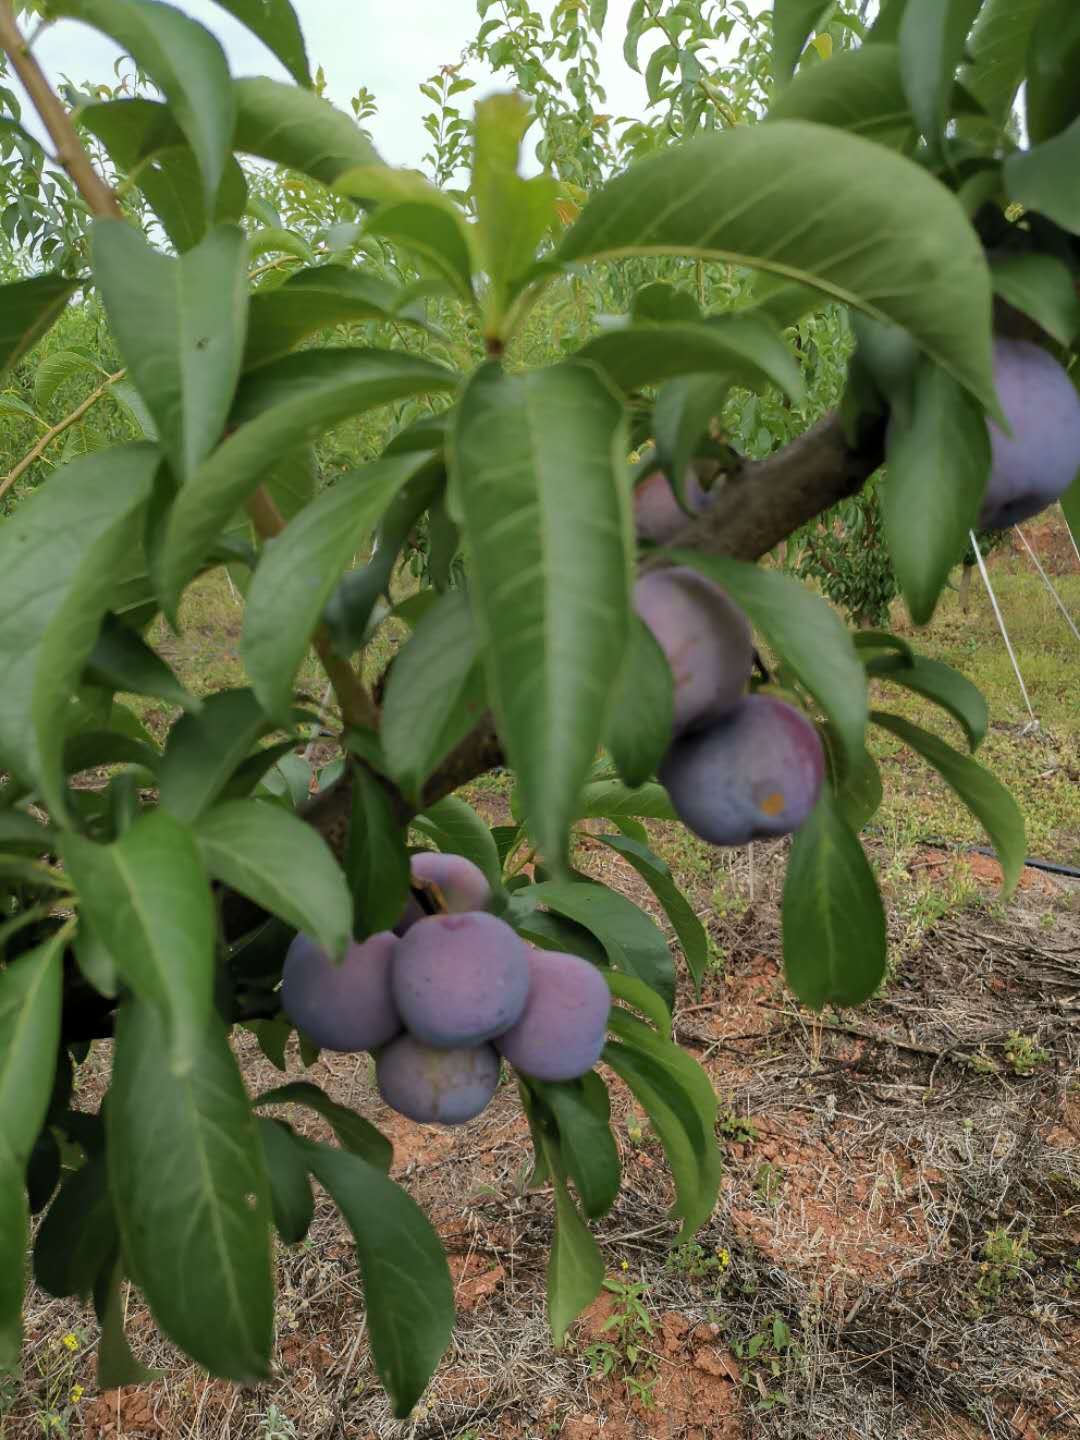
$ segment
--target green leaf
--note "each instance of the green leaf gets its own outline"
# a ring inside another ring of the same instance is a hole
[[[772,21],[773,29],[773,72],[777,82],[782,85],[793,73],[811,32],[816,29],[831,6],[830,0],[774,0]]]
[[[577,955],[604,970],[605,975],[611,975],[605,949],[589,930],[566,918],[531,906],[528,897],[529,886],[523,885],[512,891],[505,918],[527,942],[539,948]],[[652,997],[664,1009],[664,1002],[642,982],[635,982]],[[522,901],[515,900],[518,895],[522,896]]]
[[[664,1036],[670,1036],[672,1023],[671,1014],[665,1002],[647,985],[633,977],[608,969],[603,972],[613,996],[644,1015]]]
[[[216,918],[206,875],[192,832],[161,810],[142,814],[116,843],[101,846],[73,833],[65,836],[60,847],[64,865],[79,890],[81,904],[95,932],[110,953],[125,984],[160,1013],[168,1037],[170,1062],[176,1074],[187,1073],[200,1056],[206,1022],[212,1008]]]
[[[550,174],[524,179],[517,172],[520,145],[531,119],[529,103],[518,93],[497,94],[477,103],[475,110],[472,190],[477,212],[477,241],[483,267],[491,282],[489,322],[498,320],[516,288],[515,281],[532,266],[539,244],[553,223],[558,183]]]
[[[186,715],[171,729],[160,767],[159,783],[161,807],[182,821],[193,822],[209,808],[247,757],[256,740],[273,726],[249,689],[222,691],[208,697],[197,715]]]
[[[983,826],[994,847],[1003,870],[1003,892],[1006,897],[1014,890],[1025,862],[1025,827],[1022,814],[1010,793],[988,770],[948,745],[933,734],[895,715],[873,710],[871,719],[915,750],[934,767]]]
[[[463,855],[479,867],[495,892],[501,887],[501,868],[496,847],[491,831],[475,809],[458,795],[450,795],[426,809],[424,813],[411,822],[414,827],[434,840],[441,851]]]
[[[239,800],[216,806],[201,817],[196,826],[196,836],[208,874],[298,928],[312,934],[331,955],[341,958],[351,935],[352,906],[347,883],[326,842],[314,828],[280,806],[255,800]]]
[[[883,800],[883,787],[879,767],[869,752],[865,752],[862,762],[858,767],[845,774],[837,786],[834,796],[836,806],[841,816],[851,830],[857,833],[865,827],[877,812]]]
[[[296,1245],[305,1238],[314,1217],[314,1199],[307,1171],[305,1147],[298,1143],[290,1127],[281,1122],[261,1116],[257,1122],[270,1186],[274,1223],[285,1245]]]
[[[57,1298],[89,1298],[102,1268],[110,1266],[119,1246],[119,1236],[108,1188],[104,1154],[97,1154],[65,1178],[39,1229],[34,1243],[33,1266],[35,1282],[47,1293]]]
[[[402,827],[384,782],[363,764],[354,766],[351,815],[345,869],[353,899],[353,931],[358,939],[393,928],[403,913],[409,896],[410,876],[409,859]]]
[[[689,466],[710,434],[712,423],[721,416],[731,382],[724,376],[708,375],[689,375],[676,378],[663,385],[657,394],[653,416],[657,466],[673,479],[676,496],[685,504],[685,476]]]
[[[268,254],[288,254],[308,264],[314,263],[313,251],[305,239],[294,232],[278,227],[269,227],[255,230],[249,238],[250,255],[253,260]]]
[[[415,325],[415,318],[396,309],[401,293],[396,287],[379,277],[338,265],[322,265],[298,271],[276,289],[256,293],[251,297],[244,369],[250,369],[281,357],[306,337],[339,325],[378,320]]]
[[[1066,230],[1080,235],[1080,117],[1066,129],[1047,141],[1027,151],[1016,151],[1006,159],[1003,169],[1006,190],[1010,199],[1044,215]]]
[[[910,161],[860,137],[802,121],[776,121],[707,135],[638,161],[594,196],[555,254],[562,263],[676,251],[758,267],[819,290],[878,319],[890,319],[909,330],[920,346],[997,413],[991,370],[990,285],[981,245],[959,202],[941,184]]]
[[[1029,36],[1044,0],[983,0],[983,5],[967,42],[967,53],[971,60],[960,71],[960,79],[999,125],[1004,126],[1012,109],[1014,98],[1023,79]]]
[[[900,67],[905,89],[913,113],[933,152],[939,152],[945,129],[956,70],[964,55],[965,42],[983,0],[907,0],[899,30]]]
[[[209,232],[199,245],[176,259],[154,251],[137,231],[124,221],[97,220],[92,238],[95,274],[119,348],[139,392],[148,407],[177,479],[185,483],[217,444],[229,414],[244,347],[247,302],[246,239],[239,227],[221,226]]]
[[[834,726],[846,756],[854,765],[862,753],[867,715],[866,680],[850,635],[828,603],[786,574],[726,558],[674,551],[671,558],[677,563],[689,565],[719,584],[748,615],[753,625],[820,706]]]
[[[268,714],[285,714],[291,702],[294,677],[302,663],[326,605],[344,571],[397,493],[428,461],[427,456],[414,454],[377,460],[341,476],[291,521],[282,535],[267,543],[247,596],[241,651],[255,693]]]
[[[773,101],[768,112],[769,120],[802,120],[844,129],[895,149],[906,149],[914,137],[914,121],[901,79],[898,49],[891,44],[866,44],[857,49],[837,52],[827,64],[805,67]]]
[[[365,232],[408,250],[426,262],[434,272],[446,280],[461,299],[470,304],[474,301],[472,275],[473,263],[468,234],[458,213],[447,209],[445,203],[425,200],[411,200],[380,207],[367,222]],[[335,191],[349,190],[345,182],[338,182]],[[356,171],[344,181],[356,181]],[[362,188],[371,189],[370,183]]]
[[[883,522],[889,554],[913,621],[920,626],[928,623],[951,570],[963,556],[969,530],[974,526],[991,467],[990,438],[981,406],[949,374],[921,357],[917,370],[910,414],[893,409],[887,436],[888,477],[882,491]]]
[[[136,631],[111,614],[106,614],[97,640],[87,659],[84,678],[87,683],[102,685],[119,692],[151,696],[194,713],[200,711],[202,702],[187,691],[169,667]]]
[[[1077,91],[1076,78],[1080,65],[1080,13],[1071,0],[1047,0],[1038,16],[1031,34],[1027,63],[1027,76],[1025,96],[1027,128],[1033,143],[1044,142],[1070,124],[1080,113],[1080,96]]]
[[[991,272],[995,292],[1007,302],[1030,317],[1061,345],[1068,348],[1080,331],[1080,303],[1070,271],[1062,261],[1050,255],[1033,253],[1002,256],[992,261]]]
[[[0,378],[26,354],[57,320],[81,282],[50,274],[0,286]]]
[[[262,367],[242,383],[237,403],[238,418],[246,421],[201,467],[180,492],[169,516],[162,560],[162,586],[168,607],[174,610],[183,587],[192,578],[215,539],[239,504],[255,489],[281,452],[312,441],[340,421],[395,399],[454,389],[458,379],[451,371],[409,354],[391,351],[332,349],[294,354]]]
[[[49,1106],[60,1036],[63,932],[0,970],[0,1366],[9,1370],[18,1363],[22,1331],[21,1318],[28,1225],[24,1178],[31,1150]]]
[[[53,351],[42,358],[36,367],[34,375],[34,404],[43,415],[54,399],[58,390],[69,380],[79,376],[101,374],[94,362],[86,356],[69,350],[60,349]]]
[[[515,893],[518,904],[542,905],[577,922],[595,935],[602,945],[613,968],[636,977],[656,991],[670,1008],[674,997],[674,967],[664,935],[651,918],[624,896],[602,885],[569,881],[548,881]]]
[[[564,1344],[568,1327],[599,1294],[604,1276],[604,1261],[594,1239],[583,1221],[565,1184],[558,1172],[558,1160],[550,1141],[544,1141],[544,1148],[551,1171],[555,1202],[555,1226],[547,1272],[547,1295],[549,1322],[553,1343],[557,1349]]]
[[[631,789],[618,780],[602,780],[589,783],[584,789],[575,818],[606,818],[617,822],[628,817],[642,817],[647,819],[678,820],[665,789],[659,783],[650,783]]]
[[[586,1216],[598,1219],[609,1212],[618,1196],[621,1174],[618,1150],[607,1117],[607,1089],[599,1076],[591,1072],[580,1080],[558,1085],[534,1081],[529,1082],[530,1087],[554,1119],[556,1134],[550,1138],[558,1147],[561,1166],[573,1181]]]
[[[883,630],[860,630],[852,631],[852,639],[856,650],[864,664],[881,651],[891,652],[901,657],[906,665],[915,664],[916,655],[908,641],[899,635]]]
[[[303,34],[293,7],[288,0],[216,0],[217,4],[230,13],[256,35],[277,57],[299,85],[311,88],[311,78]]]
[[[131,1352],[124,1331],[124,1300],[122,1292],[123,1268],[118,1262],[98,1276],[94,1292],[95,1309],[101,1328],[97,1357],[97,1382],[99,1390],[103,1391],[129,1385],[140,1385],[165,1378],[165,1372],[149,1369],[137,1361]]]
[[[418,800],[425,780],[476,724],[486,709],[486,689],[477,635],[467,592],[453,589],[441,596],[419,622],[412,637],[395,658],[389,672],[383,704],[381,731],[388,770],[408,799]]]
[[[674,1069],[664,1063],[672,1051],[696,1071],[696,1064],[665,1039],[659,1054],[640,1048],[641,1033],[656,1035],[627,1013],[617,1010],[612,1013],[612,1030],[626,1029],[626,1043],[608,1043],[602,1059],[624,1081],[647,1112],[663,1146],[676,1189],[676,1198],[671,1213],[684,1221],[677,1241],[686,1242],[714,1211],[722,1164],[714,1134],[716,1097],[712,1097],[712,1117],[705,1124],[697,1102],[705,1103],[706,1095],[697,1096],[697,1083],[680,1064]]]
[[[350,117],[310,91],[263,77],[236,80],[231,84],[236,107],[235,148],[290,169],[298,170],[329,186],[348,169],[360,166],[379,166],[381,162],[368,137]]]
[[[964,730],[970,750],[975,751],[985,737],[989,720],[987,702],[977,687],[958,671],[940,661],[914,655],[909,663],[901,657],[879,656],[866,661],[867,673],[872,677],[890,681],[927,698],[947,711]]]
[[[862,1003],[876,991],[886,972],[886,918],[876,879],[859,841],[825,789],[810,817],[796,834],[789,857],[783,893],[782,914],[785,974],[788,984],[801,1001],[817,1011],[827,1005],[848,1006]]]
[[[562,863],[578,794],[603,736],[629,637],[631,540],[628,487],[622,478],[627,446],[623,408],[595,373],[582,365],[562,365],[510,378],[493,364],[477,371],[461,402],[451,445],[451,508],[460,507],[469,566],[472,602],[488,664],[489,689],[502,740],[521,783],[531,833],[549,865]]]
[[[141,516],[161,456],[153,446],[140,444],[116,446],[63,467],[19,505],[0,529],[0,715],[0,751],[4,766],[37,783],[44,803],[59,822],[67,807],[60,766],[67,704],[98,637],[101,622],[114,594],[116,571],[137,542]]]
[[[575,358],[596,364],[625,392],[690,374],[718,373],[732,381],[760,390],[773,383],[783,390],[796,405],[802,402],[804,389],[800,371],[789,349],[771,325],[757,316],[746,314],[721,317],[695,325],[629,325],[603,332],[580,349]]]
[[[220,186],[233,135],[235,108],[232,84],[225,52],[210,31],[172,6],[152,0],[49,0],[52,14],[82,20],[109,35],[131,56],[165,96],[173,116],[198,159],[207,204],[211,206]]]
[[[338,1206],[354,1237],[363,1287],[368,1330],[376,1370],[391,1399],[395,1415],[404,1419],[415,1405],[448,1345],[454,1322],[453,1288],[441,1241],[413,1200],[378,1170],[356,1156],[314,1143],[307,1148],[310,1168]]]
[[[40,425],[47,426],[47,422],[43,421],[35,412],[32,407],[13,393],[0,393],[0,417],[14,417],[20,419],[31,419]]]
[[[672,731],[673,705],[671,669],[657,641],[643,621],[635,615],[632,619],[630,643],[616,688],[608,730],[607,743],[620,774],[629,786],[643,786],[654,774],[670,742]]]
[[[384,1173],[388,1172],[392,1161],[392,1146],[371,1123],[344,1106],[330,1099],[317,1085],[301,1081],[286,1084],[261,1094],[252,1102],[256,1106],[298,1104],[313,1110],[329,1123],[341,1145]]]
[[[273,1334],[273,1284],[270,1238],[271,1204],[261,1145],[237,1065],[218,1016],[212,1013],[202,1033],[200,1050],[186,1074],[176,1074],[156,1008],[136,1000],[121,1006],[117,1018],[112,1090],[105,1110],[110,1189],[123,1241],[124,1258],[164,1334],[213,1374],[245,1383],[268,1375]]]
[[[717,1106],[716,1097],[710,1078],[700,1065],[667,1035],[660,1034],[637,1017],[616,1006],[611,1015],[610,1030],[639,1055],[644,1057],[666,1074],[670,1082],[677,1086],[684,1098],[675,1104],[698,1153],[705,1158],[705,1174],[711,1173],[711,1156],[715,1151],[714,1130]],[[690,1106],[696,1123],[685,1107]]]
[[[620,855],[640,874],[660,903],[675,932],[687,964],[699,992],[708,963],[708,941],[705,929],[689,902],[677,886],[666,863],[648,847],[622,835],[604,835],[599,837],[603,843]]]

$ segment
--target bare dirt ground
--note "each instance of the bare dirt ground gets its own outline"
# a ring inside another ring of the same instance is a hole
[[[13,1440],[36,1436],[347,1440],[752,1440],[756,1437],[843,1440],[1048,1440],[1080,1435],[1080,891],[1032,870],[1007,913],[993,903],[994,862],[965,868],[962,909],[944,904],[914,927],[906,889],[956,895],[955,856],[919,849],[902,876],[887,855],[896,974],[872,1007],[819,1022],[793,1002],[780,981],[778,911],[783,846],[756,847],[752,903],[741,871],[728,886],[739,902],[721,908],[694,894],[721,959],[698,998],[685,984],[675,1032],[707,1067],[720,1097],[726,1172],[716,1214],[692,1246],[671,1250],[670,1187],[660,1147],[625,1092],[613,1086],[614,1122],[624,1165],[624,1188],[614,1212],[597,1228],[618,1294],[605,1291],[558,1354],[547,1336],[543,1282],[553,1207],[547,1191],[528,1192],[528,1140],[511,1084],[476,1123],[453,1132],[418,1128],[380,1105],[366,1056],[321,1058],[313,1073],[335,1098],[367,1112],[395,1142],[395,1173],[433,1217],[450,1251],[460,1316],[452,1347],[419,1409],[406,1425],[395,1423],[378,1386],[364,1334],[363,1298],[346,1229],[324,1199],[307,1242],[280,1255],[276,1379],[252,1390],[208,1379],[162,1342],[139,1299],[129,1297],[128,1329],[138,1357],[165,1372],[159,1383],[101,1395],[94,1390],[92,1313],[33,1294],[22,1381],[0,1393],[0,1434]],[[644,902],[635,874],[586,836],[580,860]],[[240,1043],[249,1084],[259,1088],[281,1079],[246,1036]],[[102,1045],[83,1068],[84,1103],[93,1104],[109,1059]],[[319,1121],[289,1116],[319,1134]]]

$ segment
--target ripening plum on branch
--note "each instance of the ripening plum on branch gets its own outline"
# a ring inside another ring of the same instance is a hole
[[[989,421],[992,451],[992,465],[978,520],[979,529],[1005,529],[1033,516],[1059,500],[1080,473],[1080,396],[1062,366],[1045,350],[1025,339],[998,338],[994,345],[994,380],[1012,434],[1008,436],[996,422]]]

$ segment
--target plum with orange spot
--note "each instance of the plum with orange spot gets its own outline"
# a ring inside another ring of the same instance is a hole
[[[682,821],[699,837],[714,845],[734,846],[791,833],[804,823],[816,804],[824,778],[825,760],[821,740],[812,722],[798,709],[774,696],[755,693],[742,700],[738,707],[710,728],[674,741],[663,761],[659,774]]]

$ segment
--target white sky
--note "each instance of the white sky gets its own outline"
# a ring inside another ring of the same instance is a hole
[[[393,164],[418,166],[429,142],[420,117],[432,106],[416,87],[444,64],[455,64],[480,25],[475,0],[292,0],[305,34],[311,66],[322,64],[327,77],[329,99],[347,111],[350,98],[365,84],[378,99],[379,113],[369,124],[382,157]],[[78,85],[86,81],[111,83],[112,68],[120,53],[102,34],[77,22],[61,21],[41,34],[34,50],[52,80],[63,75]],[[621,52],[630,0],[610,0],[602,48],[603,81],[608,91],[607,111],[613,114],[643,114],[647,106],[644,79],[626,66]],[[178,7],[210,28],[225,46],[234,75],[261,74],[288,78],[279,63],[247,30],[210,0],[174,0]],[[459,97],[464,114],[470,101],[494,89],[509,87],[509,71],[498,81],[474,65],[464,72],[478,82],[476,89]],[[642,67],[656,41],[650,37],[641,45]],[[752,10],[766,9],[771,0],[749,0]],[[547,16],[552,0],[539,0],[538,8]]]

